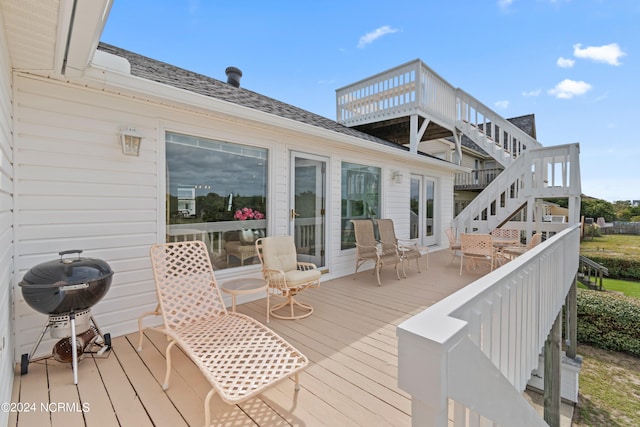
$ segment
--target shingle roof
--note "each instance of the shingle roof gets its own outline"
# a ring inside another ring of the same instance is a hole
[[[316,114],[241,87],[237,88],[225,82],[153,59],[101,42],[98,47],[99,50],[127,59],[130,63],[132,75],[207,96],[236,104],[281,117],[286,118],[365,140],[407,151],[407,148],[394,143],[342,125],[337,122]]]

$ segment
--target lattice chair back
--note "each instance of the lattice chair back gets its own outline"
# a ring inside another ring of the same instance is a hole
[[[166,328],[175,330],[188,326],[202,319],[217,315],[228,314],[218,288],[205,244],[201,241],[187,241],[152,245],[150,255],[153,268],[158,298]]]
[[[462,234],[460,237],[461,250],[465,255],[493,257],[494,252],[491,235],[485,234]]]

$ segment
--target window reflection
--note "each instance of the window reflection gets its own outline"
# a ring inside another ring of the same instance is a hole
[[[220,269],[258,263],[253,240],[266,234],[267,178],[267,149],[260,148],[168,132],[166,138],[167,182],[167,241],[202,240],[207,245],[215,269]]]
[[[351,219],[374,218],[379,218],[380,208],[380,188],[381,172],[380,168],[343,162],[341,176],[342,187],[341,240],[341,248],[346,249],[355,247],[355,240]]]

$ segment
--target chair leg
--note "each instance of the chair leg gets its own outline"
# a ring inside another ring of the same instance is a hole
[[[286,301],[279,304],[274,305],[270,310],[270,315],[278,319],[287,320],[292,320],[305,318],[309,316],[313,313],[313,308],[311,305],[297,301],[294,297],[295,294],[289,292]],[[286,307],[290,310],[290,315],[286,316],[276,312]],[[297,315],[295,313],[295,307],[299,307],[304,313]]]
[[[139,352],[143,351],[142,350],[143,336],[143,332],[146,328],[143,327],[142,319],[148,316],[156,316],[161,315],[160,310],[160,305],[158,304],[155,309],[154,311],[148,312],[143,313],[138,319],[139,334],[137,350]]]
[[[163,390],[167,390],[169,387],[169,382],[171,370],[171,350],[176,343],[173,339],[168,345],[166,349],[166,372],[164,381],[163,386]]]
[[[299,373],[297,373],[294,375],[295,383],[295,389],[296,391],[300,390]]]
[[[407,279],[404,260],[401,260],[399,263],[401,265],[402,269],[403,277]],[[400,276],[398,268],[398,264],[397,262],[395,265],[395,268],[397,275],[398,280],[400,280]]]
[[[216,392],[215,388],[212,388],[208,393],[205,399],[204,405],[205,419],[205,427],[209,427],[211,424],[211,418],[210,401],[213,396]]]

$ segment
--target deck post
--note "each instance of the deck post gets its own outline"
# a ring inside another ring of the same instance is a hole
[[[544,346],[544,419],[550,427],[560,427],[561,379],[561,342],[562,320],[562,309],[555,320]]]
[[[575,275],[571,287],[566,297],[565,305],[566,315],[566,356],[572,359],[575,359],[577,354],[577,275]]]

